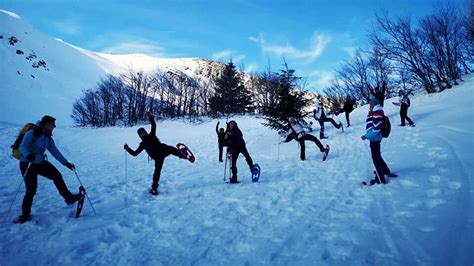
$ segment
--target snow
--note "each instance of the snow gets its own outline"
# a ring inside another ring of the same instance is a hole
[[[20,214],[24,185],[15,199],[15,194],[21,181],[17,161],[9,158],[7,152],[0,154],[0,213],[3,224],[0,233],[0,265],[61,264],[168,265],[430,265],[471,265],[474,261],[474,196],[472,168],[474,145],[472,112],[474,76],[470,75],[460,85],[439,94],[413,96],[408,114],[416,122],[416,127],[399,127],[398,107],[391,104],[396,98],[386,100],[385,112],[392,118],[392,134],[382,142],[382,153],[390,168],[400,176],[388,184],[361,188],[360,182],[371,178],[373,169],[367,143],[359,140],[363,132],[367,105],[357,109],[351,114],[352,125],[343,133],[330,126],[326,129],[329,139],[322,141],[332,147],[327,162],[321,162],[321,154],[314,145],[306,143],[307,161],[300,161],[297,142],[278,145],[278,134],[262,126],[263,119],[256,117],[234,117],[243,132],[250,155],[262,168],[260,182],[252,183],[244,158],[240,157],[238,164],[240,184],[230,185],[223,182],[224,164],[217,161],[217,138],[214,132],[216,120],[193,124],[180,121],[158,121],[157,135],[165,144],[186,143],[197,157],[195,164],[172,157],[165,160],[160,183],[160,196],[154,197],[148,194],[154,165],[144,153],[135,158],[124,154],[122,146],[125,142],[135,149],[138,144],[137,128],[73,128],[58,124],[54,136],[57,145],[66,157],[77,166],[77,173],[85,187],[97,213],[93,214],[90,204],[86,201],[81,219],[71,218],[75,208],[66,206],[50,180],[40,177],[32,211],[35,222],[17,226],[9,222]],[[0,123],[0,145],[6,149],[13,142],[19,126]],[[76,190],[80,183],[72,172],[51,159],[61,172],[70,190]],[[11,213],[7,212],[14,198]]]

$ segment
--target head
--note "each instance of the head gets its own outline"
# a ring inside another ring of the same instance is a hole
[[[370,100],[369,98],[370,110],[372,111],[374,107],[374,106],[379,105],[380,105],[380,103],[378,99],[377,99],[373,96],[371,96]]]
[[[219,131],[220,133],[224,133],[224,131],[225,133],[224,128],[220,128]]]
[[[399,96],[402,96],[403,95],[403,91],[401,88],[398,93]]]
[[[43,116],[40,122],[40,126],[44,131],[45,134],[51,136],[54,128],[56,127],[55,120],[57,120],[53,117],[48,115],[44,115],[46,116]]]
[[[137,131],[137,133],[140,137],[142,139],[149,134],[147,132],[144,128],[139,128]]]
[[[233,120],[232,119],[229,123],[228,121],[228,124],[230,128],[231,129],[232,129],[236,127],[237,127],[237,123]]]

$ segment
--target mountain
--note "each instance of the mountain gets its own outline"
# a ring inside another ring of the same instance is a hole
[[[21,124],[27,121],[35,121],[46,113],[58,117],[58,124],[71,124],[72,103],[82,95],[82,90],[93,88],[100,79],[108,74],[118,75],[132,69],[136,71],[142,70],[151,73],[156,70],[184,74],[204,82],[216,76],[224,66],[222,63],[205,59],[191,58],[157,58],[141,54],[115,55],[93,52],[70,44],[62,40],[53,38],[42,33],[16,14],[0,9],[0,59],[0,83],[0,121]]]

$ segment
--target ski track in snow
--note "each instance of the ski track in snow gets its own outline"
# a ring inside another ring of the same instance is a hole
[[[55,131],[56,144],[65,156],[77,166],[77,171],[97,212],[95,217],[86,199],[81,219],[72,218],[76,206],[66,206],[50,180],[40,177],[32,212],[37,224],[11,225],[10,220],[20,213],[24,186],[20,190],[9,216],[5,217],[21,180],[17,161],[9,158],[8,147],[18,132],[18,126],[0,124],[0,143],[6,152],[0,153],[0,214],[2,218],[0,265],[58,264],[181,265],[421,265],[429,264],[460,265],[472,262],[473,233],[472,147],[472,124],[460,124],[434,112],[447,112],[432,108],[463,92],[455,89],[438,95],[413,98],[409,114],[417,124],[416,128],[398,126],[398,109],[392,106],[384,108],[392,120],[392,134],[382,142],[382,154],[391,169],[400,175],[385,186],[360,187],[360,182],[371,179],[373,169],[368,144],[359,139],[363,133],[366,108],[356,109],[351,116],[353,125],[343,133],[328,124],[326,131],[329,138],[322,140],[323,145],[329,144],[331,148],[327,162],[321,162],[322,155],[313,143],[306,142],[306,161],[299,160],[299,148],[296,142],[279,145],[277,134],[261,126],[262,119],[247,117],[236,117],[254,161],[262,167],[261,180],[252,184],[246,160],[240,155],[238,166],[240,185],[231,185],[223,182],[224,164],[217,161],[217,141],[214,129],[216,121],[192,125],[177,121],[158,121],[157,135],[163,143],[171,145],[180,142],[186,143],[197,157],[195,165],[171,156],[166,159],[162,172],[158,198],[148,195],[154,164],[144,153],[134,158],[124,153],[122,146],[126,142],[135,149],[139,143],[135,128],[78,129],[58,127]],[[74,174],[50,158],[63,175],[70,190],[76,191],[79,184]],[[469,111],[467,100],[459,100],[461,107]],[[318,126],[313,134],[320,135]]]

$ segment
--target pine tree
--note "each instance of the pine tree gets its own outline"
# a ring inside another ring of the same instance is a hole
[[[212,115],[224,115],[249,112],[251,104],[251,95],[248,89],[244,86],[240,76],[231,59],[226,65],[221,76],[216,79],[215,84],[216,84],[215,93],[209,100],[209,104]]]
[[[289,122],[288,117],[302,118],[305,114],[303,110],[309,103],[311,101],[305,97],[305,91],[297,89],[298,81],[302,78],[295,76],[295,70],[289,69],[286,61],[284,64],[285,67],[279,75],[279,86],[277,94],[277,103],[274,105],[269,107],[265,114],[266,123],[263,124],[271,129],[280,130],[286,130]]]

